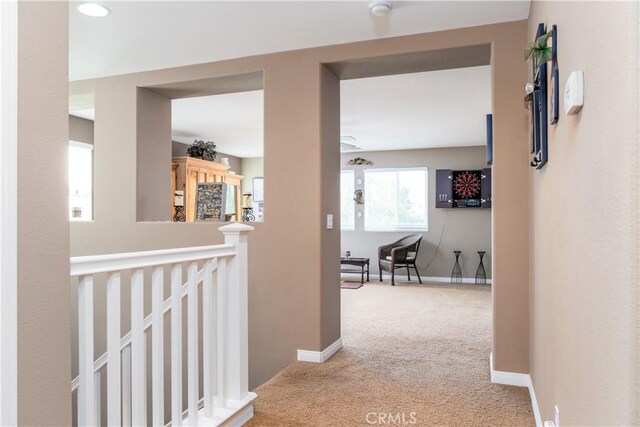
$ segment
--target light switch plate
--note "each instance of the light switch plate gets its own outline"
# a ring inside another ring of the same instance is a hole
[[[333,214],[327,214],[327,229],[333,229]]]

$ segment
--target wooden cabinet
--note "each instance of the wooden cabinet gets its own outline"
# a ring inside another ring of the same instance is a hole
[[[222,182],[234,187],[234,192],[235,220],[239,222],[242,218],[241,209],[241,184],[243,177],[240,175],[230,174],[226,172],[230,167],[222,164],[189,157],[174,157],[172,165],[172,192],[171,199],[172,219],[175,212],[175,208],[173,204],[173,195],[176,190],[180,190],[184,191],[184,199],[186,222],[193,222],[195,218],[196,206],[196,199],[197,183],[210,182]]]

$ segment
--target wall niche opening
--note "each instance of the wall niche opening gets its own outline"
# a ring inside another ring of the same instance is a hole
[[[264,222],[264,129],[263,72],[245,74],[139,88],[137,100],[137,221],[202,222]]]

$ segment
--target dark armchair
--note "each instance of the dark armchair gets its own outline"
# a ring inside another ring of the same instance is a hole
[[[395,286],[395,269],[402,268],[406,268],[408,280],[410,281],[410,266],[414,269],[417,275],[420,285],[422,282],[416,265],[416,261],[422,236],[417,234],[404,237],[393,243],[379,247],[378,252],[379,279],[382,283],[382,270],[390,272],[392,276],[391,285]]]

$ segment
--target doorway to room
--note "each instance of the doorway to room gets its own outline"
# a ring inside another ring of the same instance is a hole
[[[469,357],[470,369],[480,371],[478,363],[485,364],[492,347],[493,318],[491,305],[492,223],[490,153],[487,149],[487,117],[492,111],[492,83],[489,48],[476,47],[471,64],[460,65],[466,51],[454,49],[446,54],[447,60],[419,59],[414,55],[403,64],[403,57],[395,61],[369,60],[366,65],[357,63],[327,66],[340,78],[340,181],[341,335],[344,345],[364,354],[385,342],[390,355],[410,343],[423,345],[434,340],[452,355],[460,353],[455,349],[463,342],[470,345],[459,357]],[[446,361],[425,353],[421,359],[444,365]],[[453,373],[449,372],[432,378],[435,383]],[[420,360],[406,363],[421,371]]]
[[[491,229],[490,168],[487,164],[486,117],[491,111],[490,65],[350,80],[341,82],[341,128],[340,191],[341,254],[345,278],[361,283],[366,270],[374,281],[420,283],[423,275],[426,281],[472,283],[487,283],[491,278]],[[452,271],[455,263],[454,251],[460,251],[457,274]],[[396,247],[407,247],[395,251],[397,258],[391,259],[391,252]],[[482,267],[478,252],[484,252]]]

